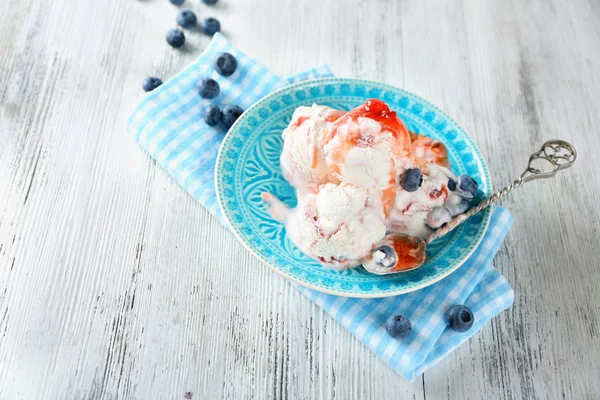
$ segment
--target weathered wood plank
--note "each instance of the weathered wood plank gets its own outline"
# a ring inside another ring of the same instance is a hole
[[[26,0],[0,3],[0,398],[114,399],[181,398],[189,391],[196,398],[480,398],[589,398],[599,393],[600,300],[597,239],[600,214],[597,203],[600,138],[595,131],[600,124],[600,6],[594,1],[459,1],[447,2],[404,0],[326,2],[315,0],[224,1],[212,9],[191,0],[185,4],[202,16],[220,17],[225,34],[249,54],[258,57],[282,75],[325,62],[341,75],[380,80],[412,90],[448,111],[473,137],[487,159],[497,186],[517,175],[530,152],[548,138],[561,136],[573,142],[581,152],[577,167],[549,182],[531,183],[506,202],[517,220],[495,264],[514,285],[517,297],[514,307],[493,321],[472,340],[411,385],[401,379],[338,324],[251,257],[234,238],[124,135],[124,121],[146,75],[155,74],[167,79],[195,58],[210,39],[189,33],[185,51],[173,51],[164,44],[164,33],[173,26],[176,9],[165,0],[94,2]]]

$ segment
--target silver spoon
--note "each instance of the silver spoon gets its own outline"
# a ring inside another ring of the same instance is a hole
[[[565,141],[559,140],[550,140],[543,144],[542,148],[530,156],[527,169],[511,184],[505,187],[480,203],[465,213],[457,216],[432,233],[424,238],[414,237],[405,234],[395,233],[386,235],[370,255],[363,260],[363,265],[366,270],[375,274],[384,275],[410,271],[420,267],[426,260],[426,248],[427,244],[447,234],[472,216],[493,204],[526,182],[536,179],[553,177],[558,171],[572,166],[577,156],[574,146]],[[540,162],[546,164],[546,172],[536,166]]]

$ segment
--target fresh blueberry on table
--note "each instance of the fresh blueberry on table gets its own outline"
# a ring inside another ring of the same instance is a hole
[[[464,213],[469,209],[469,205],[468,201],[458,194],[452,192],[446,201],[444,206],[449,210],[453,217]]]
[[[456,182],[453,178],[449,177],[448,180],[447,186],[450,191],[455,191],[456,189]]]
[[[213,5],[217,3],[219,1],[217,0],[202,0],[203,3],[207,5]]]
[[[197,22],[197,18],[195,14],[191,11],[189,10],[181,10],[178,14],[176,20],[177,18],[177,24],[184,28],[188,29],[191,28],[195,27],[195,26]]]
[[[161,79],[156,77],[148,77],[143,80],[143,89],[145,92],[149,92],[155,89],[161,85],[163,83]]]
[[[169,0],[171,4],[178,6],[179,6],[184,3],[185,0]]]
[[[410,320],[399,314],[389,316],[385,324],[385,328],[387,332],[391,337],[399,339],[406,338],[410,333],[412,326]]]
[[[421,185],[423,181],[422,173],[421,173],[420,169],[416,168],[408,168],[403,174],[401,178],[401,184],[402,188],[408,192],[413,192],[417,190]]]
[[[463,305],[455,305],[448,310],[446,314],[446,319],[450,328],[457,332],[465,332],[469,330],[472,326],[474,322],[474,316],[471,310],[467,307]]]
[[[219,107],[214,105],[209,106],[205,108],[204,116],[204,120],[209,126],[213,126],[217,125],[220,121],[221,117],[221,111]]]
[[[239,117],[243,113],[243,109],[236,105],[228,105],[223,108],[221,115],[221,122],[225,128],[229,129]]]
[[[435,207],[428,214],[426,222],[429,227],[433,229],[437,229],[452,219],[452,214],[447,208],[443,207]]]
[[[464,195],[465,198],[473,198],[477,194],[478,188],[478,184],[474,179],[467,175],[461,175],[459,178],[459,188]]]
[[[211,36],[220,31],[221,25],[220,27],[220,23],[217,19],[210,17],[205,19],[200,22],[200,31],[205,34]]]
[[[166,36],[167,43],[173,47],[176,48],[182,47],[185,42],[185,37],[184,32],[178,29],[171,29],[173,30],[169,30]]]
[[[229,53],[223,53],[218,56],[215,62],[215,68],[218,73],[223,76],[227,77],[233,74],[237,67],[237,61],[235,57]]]
[[[201,80],[198,86],[200,96],[205,99],[213,99],[218,96],[220,92],[220,88],[218,82],[210,78],[206,78]]]

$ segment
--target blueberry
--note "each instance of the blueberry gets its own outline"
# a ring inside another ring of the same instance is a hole
[[[163,83],[161,79],[156,77],[148,77],[143,80],[143,89],[145,92],[149,92],[155,89],[161,85]]]
[[[452,219],[452,214],[447,208],[443,207],[435,207],[428,214],[426,222],[429,227],[433,229],[436,229],[440,227],[444,224],[448,222]]]
[[[478,185],[476,181],[467,175],[461,175],[459,178],[459,187],[465,198],[473,198],[477,193],[478,189]]]
[[[410,320],[406,318],[399,314],[389,316],[385,324],[385,328],[387,332],[391,337],[399,339],[406,338],[410,333],[412,326]]]
[[[171,29],[173,30],[169,30],[166,36],[167,43],[173,47],[176,48],[182,47],[185,42],[185,37],[184,32],[178,29]]]
[[[213,99],[218,96],[220,92],[220,88],[218,83],[214,79],[206,78],[201,80],[198,86],[200,96],[205,99]]]
[[[374,257],[377,257],[379,255],[376,253],[380,252],[379,257],[378,264],[386,268],[390,268],[396,265],[397,259],[397,255],[394,249],[387,245],[383,245],[376,248],[373,252]]]
[[[228,76],[232,75],[235,71],[237,67],[237,61],[235,57],[229,53],[222,53],[216,60],[215,64],[215,68],[218,73],[223,76]]]
[[[446,319],[450,328],[457,332],[465,332],[469,330],[472,326],[474,322],[474,315],[470,309],[463,305],[456,305],[451,307],[446,313]]]
[[[213,126],[217,125],[220,121],[220,116],[221,112],[218,106],[213,105],[209,105],[211,106],[206,107],[204,113],[204,120],[209,126]]]
[[[456,189],[456,181],[450,177],[449,176],[447,186],[450,191],[455,191]]]
[[[197,17],[196,16],[192,11],[188,10],[181,10],[178,14],[176,20],[177,20],[177,24],[184,28],[191,28],[195,27],[197,21]]]
[[[221,25],[220,27],[220,22],[216,19],[211,17],[205,19],[200,22],[200,31],[205,34],[211,36],[220,31]]]
[[[204,4],[209,5],[213,5],[217,3],[219,1],[217,0],[202,0]]]
[[[451,213],[453,217],[464,213],[468,210],[469,204],[467,200],[462,197],[459,194],[453,193],[449,195],[449,196],[444,205]]]
[[[227,129],[230,128],[243,112],[242,108],[236,105],[228,105],[224,107],[221,113],[221,122]]]
[[[406,169],[400,178],[400,184],[402,188],[408,192],[413,192],[417,190],[421,186],[423,179],[421,171],[417,168],[410,168]]]
[[[179,5],[183,4],[184,0],[169,0],[170,2],[171,3],[177,6],[181,6]]]

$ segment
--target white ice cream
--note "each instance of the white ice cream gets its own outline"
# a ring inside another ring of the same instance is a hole
[[[447,187],[448,177],[453,177],[453,174],[447,169],[441,166],[434,164],[429,164],[426,171],[423,171],[423,182],[420,188],[413,192],[408,192],[398,186],[396,193],[395,206],[386,220],[386,224],[389,232],[396,232],[405,233],[411,236],[426,236],[430,231],[426,224],[427,215],[431,209],[444,205],[448,195],[448,191]]]
[[[372,250],[374,246],[386,233],[383,211],[379,199],[373,196],[366,190],[347,183],[337,184],[328,183],[322,186],[316,195],[311,193],[300,197],[298,206],[291,211],[285,222],[287,235],[304,253],[333,268],[346,268],[360,265],[362,258]]]
[[[425,222],[431,208],[443,206],[448,196],[447,182],[452,173],[441,165],[445,157],[445,148],[427,137],[409,134],[403,124],[383,102],[373,101],[371,109],[369,102],[347,114],[324,106],[300,107],[295,111],[290,124],[283,133],[284,144],[281,160],[283,175],[297,190],[298,206],[291,210],[269,193],[264,193],[263,198],[270,207],[271,215],[285,223],[287,235],[304,253],[329,267],[340,269],[358,266],[388,232],[398,232],[416,236],[423,236],[430,232]],[[413,192],[406,192],[398,182],[405,169],[417,167],[423,172],[422,186]]]
[[[334,175],[343,182],[348,182],[360,187],[372,190],[383,191],[391,186],[390,181],[394,179],[395,171],[395,162],[392,150],[394,143],[392,134],[388,131],[383,131],[380,123],[371,119],[361,117],[356,121],[349,119],[338,127],[336,136],[323,147],[326,165],[331,169],[335,164],[339,165],[339,172],[335,171]],[[349,149],[345,149],[345,142],[355,137],[357,144]],[[346,150],[342,164],[336,157],[340,148]]]
[[[314,105],[310,107],[300,107],[295,110],[289,127],[285,129],[283,133],[284,145],[281,159],[281,166],[285,179],[300,192],[309,191],[315,192],[320,184],[336,181],[329,169],[325,164],[321,144],[321,138],[323,131],[330,123],[326,119],[340,115],[338,111],[325,106]]]

